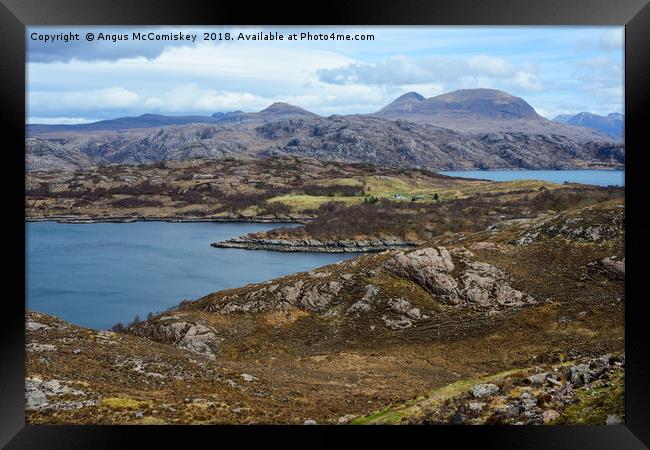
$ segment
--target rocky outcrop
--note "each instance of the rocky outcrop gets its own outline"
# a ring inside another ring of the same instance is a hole
[[[452,305],[465,305],[481,308],[490,308],[508,306],[518,306],[535,303],[533,298],[514,288],[508,283],[506,274],[493,265],[468,259],[473,254],[465,249],[455,249],[456,265],[450,251],[443,247],[419,249],[411,252],[398,252],[385,263],[385,267],[396,275],[412,280],[437,297]]]
[[[431,306],[440,305],[462,308],[479,313],[483,316],[485,312],[497,313],[508,308],[529,306],[536,303],[532,296],[512,286],[508,275],[494,265],[476,260],[474,254],[461,246],[447,247],[422,247],[413,251],[391,250],[378,255],[367,255],[316,270],[206,296],[187,308],[224,316],[259,314],[291,314],[296,310],[330,319],[336,316],[338,321],[354,328],[360,319],[369,324],[371,333],[379,327],[397,332],[402,332],[439,315]],[[421,287],[430,295],[424,308],[421,300],[414,302],[411,293],[416,284]],[[375,277],[388,283],[369,282]],[[396,295],[395,286],[400,286],[400,294]],[[366,283],[359,286],[361,280]]]
[[[336,240],[298,239],[283,239],[257,238],[249,236],[243,236],[222,241],[216,242],[210,245],[219,248],[234,248],[254,250],[264,250],[292,252],[355,253],[381,252],[389,249],[414,247],[419,245],[419,241],[401,239],[396,237],[384,236],[372,239],[352,240],[354,239]]]
[[[606,209],[594,208],[588,208],[584,211],[576,213],[563,213],[544,218],[538,221],[525,229],[514,242],[517,246],[526,246],[546,239],[561,238],[578,242],[592,242],[596,243],[623,237],[624,231],[625,215],[624,206],[618,208],[610,208]],[[588,210],[590,214],[584,214]]]
[[[173,316],[167,316],[155,321],[150,321],[142,322],[131,327],[130,331],[137,335],[164,342],[169,342],[176,346],[198,354],[201,354],[213,359],[217,351],[218,345],[223,339],[217,336],[213,329],[201,324],[183,321]]]
[[[598,261],[592,262],[587,265],[588,272],[590,276],[599,275],[604,275],[605,277],[617,280],[624,280],[625,276],[625,258],[620,259],[614,255]]]
[[[39,377],[27,377],[25,380],[25,390],[26,398],[25,409],[28,411],[53,410],[72,410],[94,405],[97,401],[87,398],[87,393],[73,386],[75,382],[53,379],[45,380]]]
[[[480,399],[488,396],[493,395],[499,392],[499,387],[493,384],[490,383],[486,384],[480,384],[476,385],[470,389],[471,394],[476,398]]]

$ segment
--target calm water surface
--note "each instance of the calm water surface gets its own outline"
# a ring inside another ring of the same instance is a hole
[[[143,318],[149,312],[163,311],[185,299],[193,299],[223,289],[236,287],[322,266],[355,256],[348,254],[289,253],[212,248],[210,243],[251,232],[278,228],[279,224],[213,223],[176,223],[154,222],[78,224],[63,224],[51,222],[27,223],[27,308],[55,315],[75,324],[95,328],[108,328],[118,322],[129,322],[136,314]]]
[[[469,171],[441,171],[440,173],[451,176],[485,179],[496,181],[509,181],[525,179],[533,179],[557,183],[571,182],[604,186],[624,186],[624,171],[620,170],[471,170]]]

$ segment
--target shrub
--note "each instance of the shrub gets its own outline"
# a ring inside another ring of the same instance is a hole
[[[111,205],[118,208],[126,208],[149,207],[158,207],[163,205],[162,201],[141,198],[137,197],[129,197],[117,200],[111,202]]]

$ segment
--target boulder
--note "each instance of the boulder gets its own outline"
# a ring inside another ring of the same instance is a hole
[[[474,386],[470,389],[470,393],[476,398],[482,398],[488,396],[493,395],[499,392],[499,387],[494,384],[487,383],[489,384],[479,384]]]
[[[555,420],[560,417],[560,413],[558,411],[554,410],[550,409],[552,410],[547,410],[542,413],[542,418],[544,423],[547,424]]]
[[[408,317],[404,316],[399,316],[394,319],[386,316],[382,316],[382,319],[386,327],[393,330],[400,330],[412,327],[412,321]]]

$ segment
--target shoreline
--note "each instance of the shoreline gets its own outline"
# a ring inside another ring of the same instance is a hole
[[[226,217],[222,218],[214,217],[207,218],[201,217],[184,217],[170,216],[148,217],[121,216],[105,217],[95,217],[66,215],[56,216],[30,217],[25,217],[25,222],[51,222],[71,224],[113,223],[155,222],[186,223],[208,222],[219,223],[267,223],[290,224],[304,224],[312,220],[312,217],[283,217],[283,218],[263,216],[249,217]]]
[[[532,169],[526,168],[507,168],[485,169],[434,169],[435,173],[454,172],[470,171],[475,172],[486,172],[509,171],[513,172],[522,171],[552,171],[557,172],[580,171],[625,171],[625,167],[612,166],[614,167],[582,168],[565,168],[561,169],[551,168]]]

